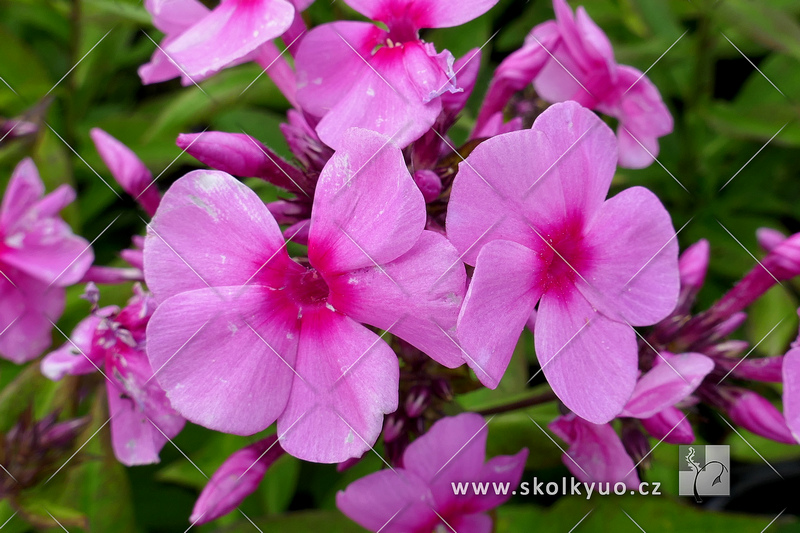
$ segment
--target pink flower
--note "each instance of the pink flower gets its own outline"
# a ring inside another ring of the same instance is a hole
[[[164,392],[153,378],[154,374],[145,352],[145,328],[155,306],[154,300],[137,284],[134,289],[135,294],[123,309],[111,306],[98,309],[78,324],[68,342],[45,357],[41,364],[42,373],[51,380],[59,380],[66,375],[80,375],[98,371],[104,374],[111,418],[112,445],[117,459],[127,466],[159,462],[159,453],[164,444],[179,433],[185,422],[171,407]]]
[[[642,168],[648,166],[659,153],[658,138],[673,132],[673,120],[657,89],[643,73],[633,67],[616,64],[611,44],[606,36],[580,6],[574,15],[565,0],[553,0],[556,19],[536,26],[527,37],[523,47],[506,58],[497,69],[476,125],[476,131],[503,109],[511,95],[533,82],[539,96],[550,102],[573,101],[619,119],[619,165],[628,168]]]
[[[322,25],[309,32],[300,45],[296,59],[298,78],[298,100],[305,111],[322,119],[315,128],[323,142],[337,150],[341,145],[343,136],[348,128],[355,126],[369,129],[390,136],[400,147],[405,147],[429,130],[443,109],[442,94],[462,90],[456,86],[452,54],[448,51],[437,53],[433,45],[420,40],[418,33],[421,28],[438,28],[456,26],[478,17],[496,4],[496,0],[345,0],[349,5],[363,15],[386,25],[388,31],[370,23],[345,21]]]
[[[272,435],[239,450],[230,456],[215,472],[209,480],[194,506],[190,520],[193,525],[204,524],[229,513],[241,504],[243,500],[257,489],[267,471],[277,459],[283,455],[284,451],[278,443],[277,435]]]
[[[278,61],[268,74],[275,79],[276,71],[280,70],[279,77],[294,77],[284,62],[278,60],[280,53],[270,41],[280,36],[290,28],[296,16],[296,10],[302,10],[313,2],[308,0],[223,0],[211,11],[197,0],[146,0],[145,6],[152,16],[154,25],[165,34],[165,38],[148,63],[139,68],[139,74],[144,84],[161,82],[180,76],[185,85],[200,81],[227,67],[254,60],[264,63],[264,67]]]
[[[87,240],[73,234],[72,230],[57,214],[75,199],[75,193],[71,187],[63,185],[47,195],[32,159],[25,159],[14,170],[0,205],[0,356],[19,364],[35,358],[50,346],[52,326],[64,310],[65,287],[78,283],[95,258]]]
[[[398,408],[398,362],[388,344],[361,323],[391,331],[450,368],[464,363],[453,337],[467,279],[456,252],[443,236],[424,230],[426,215],[424,201],[407,169],[401,151],[382,136],[365,130],[352,130],[321,173],[316,189],[308,239],[308,260],[300,263],[289,258],[279,227],[263,202],[249,189],[222,171],[194,171],[177,181],[166,194],[151,225],[145,248],[145,278],[160,304],[148,326],[149,354],[153,366],[164,368],[157,376],[176,409],[190,420],[213,429],[236,434],[254,434],[276,421],[283,449],[299,458],[321,462],[339,462],[366,452],[381,432],[383,415]]]
[[[389,533],[428,533],[432,531],[456,531],[470,533],[491,533],[493,520],[485,513],[506,502],[520,481],[528,451],[524,449],[514,456],[498,456],[485,463],[485,450],[488,431],[482,416],[471,413],[465,413],[454,417],[441,419],[432,426],[429,431],[409,445],[403,456],[403,467],[391,470],[381,470],[356,481],[337,494],[337,506],[343,513],[368,530]],[[472,484],[483,483],[506,486],[509,492],[499,495],[490,486],[486,495],[476,495]],[[466,494],[456,494],[456,488],[460,483],[468,486]]]
[[[784,357],[782,366],[783,386],[783,403],[784,415],[787,425],[795,439],[800,443],[800,336],[798,338]]]
[[[625,449],[621,439],[610,424],[593,424],[572,413],[558,417],[548,427],[570,446],[562,459],[569,471],[578,479],[584,482],[614,483],[621,482],[631,489],[638,489],[639,480],[635,465]]]
[[[768,400],[762,396],[749,390],[741,389],[735,389],[735,396],[728,409],[732,422],[751,432],[775,441],[790,444],[798,444],[799,441],[794,435],[780,411]]]
[[[635,186],[606,201],[616,162],[616,143],[613,133],[597,116],[573,101],[551,106],[537,120],[531,129],[509,133],[484,141],[461,163],[453,185],[447,217],[447,235],[468,264],[476,266],[458,323],[458,336],[470,365],[484,385],[496,387],[507,366],[519,336],[538,301],[534,335],[537,357],[554,392],[576,414],[596,424],[609,421],[622,410],[636,385],[638,358],[635,327],[653,324],[667,316],[675,306],[679,292],[678,246],[668,212],[651,191]]]

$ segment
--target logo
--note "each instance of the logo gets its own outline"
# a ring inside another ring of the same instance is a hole
[[[683,496],[693,496],[697,503],[702,503],[702,496],[730,496],[730,461],[729,446],[725,445],[681,445],[679,449],[679,494]]]

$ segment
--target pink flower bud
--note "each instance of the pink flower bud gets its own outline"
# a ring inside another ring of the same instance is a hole
[[[434,202],[439,196],[442,190],[442,183],[440,177],[433,171],[425,169],[427,170],[419,170],[414,173],[414,180],[422,193],[426,203]]]
[[[414,387],[407,397],[405,403],[405,410],[407,415],[411,418],[417,418],[423,413],[430,403],[430,390],[426,387]]]
[[[734,423],[755,434],[780,442],[791,444],[798,444],[790,431],[782,414],[774,405],[765,398],[751,391],[740,389],[728,410],[729,415]]]
[[[728,336],[741,326],[745,321],[747,317],[747,314],[743,312],[734,313],[734,314],[714,328],[712,332],[712,339],[719,339]]]
[[[277,434],[266,438],[239,450],[230,456],[211,477],[194,506],[190,519],[193,524],[203,524],[225,515],[237,507],[249,495],[255,491],[269,468],[284,452],[278,442]]]
[[[659,440],[672,444],[689,444],[693,442],[695,437],[690,423],[682,411],[674,407],[669,407],[652,416],[641,420],[643,426],[651,436]]]
[[[771,274],[781,280],[789,279],[800,274],[800,232],[787,238],[772,248],[763,261],[764,268],[768,270]]]
[[[708,267],[710,252],[709,241],[702,239],[687,248],[681,255],[679,259],[679,267],[681,287],[686,287],[697,291],[702,287]]]
[[[401,436],[405,428],[405,419],[394,414],[393,414],[386,417],[384,425],[383,436],[385,444],[391,442]]]
[[[743,361],[722,359],[716,362],[727,371],[733,369],[732,374],[739,378],[757,381],[778,383],[782,382],[782,378],[783,356],[775,356],[771,357],[749,358]]]
[[[710,357],[714,358],[719,357],[735,358],[745,352],[749,346],[749,342],[742,340],[728,340],[715,345],[705,350],[704,353]]]
[[[756,232],[757,240],[762,249],[768,252],[770,251],[786,239],[786,235],[779,231],[771,228],[759,228]]]

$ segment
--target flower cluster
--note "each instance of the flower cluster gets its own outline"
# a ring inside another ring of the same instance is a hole
[[[420,29],[458,26],[488,12],[498,0],[344,0],[370,21],[339,21],[307,29],[301,12],[312,3],[304,0],[222,0],[214,10],[195,0],[146,0],[145,5],[165,38],[139,75],[146,84],[180,77],[186,85],[250,60],[262,65],[292,106],[281,129],[293,157],[289,161],[247,134],[212,131],[180,134],[176,144],[210,169],[193,170],[176,180],[161,197],[151,173],[130,149],[99,128],[90,134],[112,176],[152,219],[121,255],[129,267],[94,266],[91,247],[58,216],[75,195],[66,185],[47,195],[31,161],[23,161],[13,175],[0,208],[0,355],[19,364],[36,358],[50,346],[51,329],[63,311],[65,286],[84,283],[91,310],[64,346],[43,357],[40,370],[49,379],[99,372],[107,393],[114,453],[126,466],[158,462],[160,449],[189,422],[226,433],[248,436],[270,431],[231,456],[210,480],[191,515],[192,524],[210,521],[236,508],[284,452],[307,461],[350,466],[383,439],[389,467],[356,481],[336,496],[339,510],[372,531],[492,531],[490,511],[511,495],[455,495],[451,482],[520,482],[528,450],[485,460],[489,421],[472,412],[452,416],[455,394],[501,384],[524,328],[533,331],[536,362],[563,411],[548,427],[569,446],[565,464],[578,479],[638,485],[652,437],[674,444],[695,441],[689,417],[701,401],[746,430],[792,444],[800,434],[800,339],[785,356],[744,359],[745,342],[729,338],[745,320],[745,309],[775,283],[800,275],[800,237],[760,231],[765,258],[709,310],[693,310],[709,260],[709,244],[702,240],[681,254],[670,214],[656,195],[640,185],[610,192],[617,167],[644,168],[658,155],[658,138],[672,132],[672,118],[654,85],[637,69],[617,63],[609,40],[581,7],[574,14],[564,0],[554,0],[555,19],[532,28],[523,47],[507,57],[495,70],[468,141],[457,147],[452,129],[475,87],[482,56],[477,48],[459,59],[420,37]],[[133,282],[133,294],[125,306],[98,306],[98,285]],[[769,399],[753,391],[748,381],[782,382],[785,418]],[[283,199],[266,203],[241,178],[259,178],[285,191]],[[594,111],[618,120],[616,134]],[[532,92],[551,105],[542,110],[533,105]]]

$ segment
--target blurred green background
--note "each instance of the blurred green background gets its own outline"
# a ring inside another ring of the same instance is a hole
[[[754,231],[763,225],[789,232],[800,232],[800,4],[795,0],[586,0],[582,5],[613,41],[618,61],[647,71],[675,117],[675,132],[661,141],[660,161],[643,170],[619,170],[614,189],[643,184],[657,193],[672,214],[682,248],[702,237],[711,241],[713,261],[699,305],[708,305],[754,265],[759,252]],[[162,192],[183,173],[200,165],[174,145],[177,134],[207,129],[249,133],[288,158],[288,149],[278,129],[288,105],[256,64],[229,69],[198,86],[181,87],[178,81],[142,87],[135,70],[148,60],[160,38],[142,4],[134,0],[4,0],[0,10],[0,117],[24,117],[40,125],[38,133],[0,145],[0,186],[5,187],[13,167],[25,156],[33,157],[49,190],[64,182],[78,189],[78,200],[63,214],[78,232],[93,242],[98,264],[121,264],[117,254],[145,227],[138,207],[114,182],[88,138],[90,128],[101,127],[131,147],[152,171]],[[189,424],[172,445],[166,444],[160,465],[125,469],[114,460],[105,426],[51,482],[24,495],[23,512],[15,516],[8,502],[0,502],[1,532],[20,533],[33,528],[61,530],[47,514],[57,517],[70,532],[82,531],[88,519],[93,532],[183,532],[192,506],[208,475],[232,452],[255,439],[222,435]],[[784,507],[780,495],[794,500],[800,477],[790,478],[763,503],[732,505],[757,514],[720,513],[694,507],[677,496],[677,447],[661,444],[652,455],[645,479],[662,482],[663,497],[540,500],[516,497],[497,512],[497,532],[545,531],[567,532],[591,510],[577,531],[762,531]],[[285,456],[241,508],[264,531],[361,531],[334,509],[334,492],[382,465],[375,453],[340,476],[334,466],[306,464]],[[502,0],[492,11],[460,28],[426,31],[422,37],[459,56],[485,43],[482,73],[466,111],[452,132],[457,141],[465,140],[496,63],[517,47],[532,26],[553,17],[549,2]],[[61,407],[63,416],[93,412],[93,423],[77,441],[86,442],[106,419],[103,395],[76,403],[74,377],[53,385],[39,375],[36,363],[23,368],[0,360],[0,433],[8,430],[25,407],[33,403],[37,417]],[[524,445],[532,449],[525,478],[555,479],[565,475],[558,448],[528,419],[528,414],[543,427],[557,414],[553,405],[495,417],[490,424],[490,454],[513,453]],[[740,335],[756,345],[756,355],[781,354],[797,333],[798,287],[786,284],[769,292],[753,309]],[[800,448],[776,444],[743,432],[758,453],[735,435],[725,437],[718,421],[709,418],[698,434],[709,440],[727,439],[736,465],[766,468],[759,454],[771,462],[796,466]],[[524,389],[532,343],[525,337],[512,364],[515,369],[495,392],[481,391],[456,399],[463,408],[479,409],[531,393]],[[319,0],[306,12],[311,24],[357,17],[342,1]],[[80,287],[73,287],[59,327],[66,333],[89,311]],[[239,511],[194,531],[252,531],[256,529]],[[791,514],[800,511],[797,502],[769,527],[769,532],[800,530]],[[130,286],[102,288],[102,304],[123,303],[130,294]],[[252,182],[266,199],[277,194],[262,182]],[[65,340],[56,330],[54,346]]]

